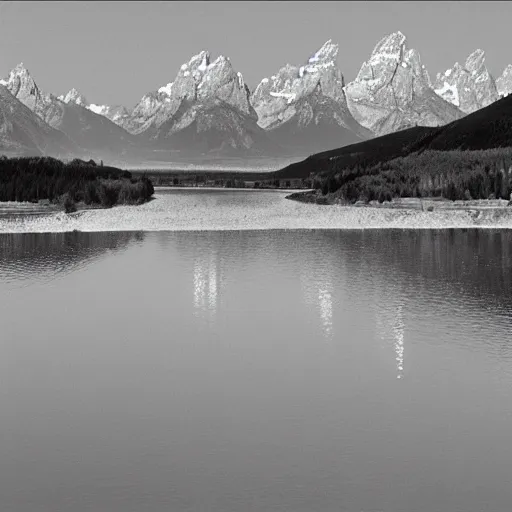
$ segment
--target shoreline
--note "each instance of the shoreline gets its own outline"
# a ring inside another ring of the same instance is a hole
[[[68,214],[62,211],[32,215],[19,212],[14,215],[0,215],[0,234],[17,233],[58,233],[78,231],[86,232],[125,231],[178,231],[182,232],[288,230],[403,230],[492,229],[497,230],[512,229],[512,208],[495,205],[491,202],[479,207],[473,205],[454,208],[440,207],[430,211],[407,207],[403,204],[399,207],[347,206],[333,205],[329,208],[323,208],[313,204],[287,200],[288,191],[262,191],[258,194],[247,194],[247,201],[223,201],[222,194],[210,197],[206,194],[174,193],[168,190],[159,190],[152,201],[139,205],[123,205],[105,209],[87,209]],[[243,188],[235,193],[240,196]]]
[[[358,208],[369,208],[395,210],[400,209],[406,209],[430,212],[437,210],[451,210],[464,211],[492,209],[500,209],[512,207],[512,202],[504,199],[490,199],[452,200],[441,197],[433,197],[417,198],[411,197],[397,198],[381,203],[375,200],[368,203],[360,201],[353,203],[347,201],[343,201],[331,194],[325,196],[317,194],[312,190],[300,191],[293,192],[286,197],[286,199],[300,203],[318,206],[340,206]]]

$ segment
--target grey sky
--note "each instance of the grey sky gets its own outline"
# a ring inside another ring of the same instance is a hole
[[[287,63],[300,65],[329,38],[340,44],[338,62],[347,82],[353,79],[379,39],[399,29],[408,37],[408,46],[418,50],[432,78],[458,61],[462,63],[470,52],[478,48],[486,51],[488,68],[496,77],[512,59],[509,39],[512,2],[366,2],[328,2],[308,1],[236,2],[9,2],[1,1],[0,6],[0,76],[5,76],[18,62],[23,62],[43,90],[59,95],[76,86],[91,102],[132,106],[145,94],[173,80],[181,64],[203,49],[209,49],[213,58],[223,53],[230,58],[236,70],[241,72],[252,90],[264,76],[270,76]]]

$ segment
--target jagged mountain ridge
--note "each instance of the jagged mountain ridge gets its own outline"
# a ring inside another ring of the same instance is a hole
[[[469,114],[498,100],[499,96],[494,78],[489,72],[485,64],[485,53],[482,49],[477,49],[468,56],[463,67],[457,62],[453,67],[437,75],[434,87],[435,92],[444,99],[461,109],[464,113]]]
[[[202,51],[182,65],[174,81],[144,96],[132,111],[129,119],[123,121],[123,125],[132,133],[144,135],[155,143],[157,147],[177,148],[187,152],[209,152],[213,151],[238,152],[278,154],[280,150],[257,124],[258,117],[249,100],[250,91],[240,72],[235,72],[229,58],[220,56],[212,62],[208,51]]]
[[[4,85],[0,85],[0,151],[4,154],[8,154],[12,156],[40,156],[45,155],[57,157],[67,157],[75,155],[80,156],[80,150],[65,134],[51,127],[30,109],[18,100]]]
[[[385,135],[360,143],[313,155],[302,161],[291,164],[275,173],[281,179],[301,178],[308,177],[311,173],[320,174],[334,168],[330,165],[334,163],[337,170],[353,168],[357,165],[368,167],[400,157],[420,153],[427,150],[440,151],[474,151],[508,147],[512,147],[510,135],[512,131],[512,96],[510,95],[442,127],[416,127]]]
[[[87,100],[75,90],[70,91],[66,96],[67,102],[60,99],[53,95],[41,91],[30,73],[22,63],[14,68],[2,82],[12,95],[32,111],[49,126],[62,132],[86,153],[100,157],[110,158],[115,155],[127,155],[138,146],[138,141],[130,134],[104,116],[97,114],[82,106]]]
[[[463,116],[462,111],[436,94],[433,90],[428,72],[422,63],[418,51],[406,48],[406,36],[400,32],[396,32],[383,38],[377,43],[368,61],[363,64],[355,80],[346,85],[345,90],[350,111],[358,122],[378,135],[386,134],[416,125],[434,126],[448,123]]]
[[[179,111],[181,104],[190,105],[194,102],[201,104],[215,102],[224,102],[236,108],[250,117],[255,117],[248,101],[248,89],[244,82],[241,74],[234,71],[229,59],[220,55],[215,61],[211,62],[210,54],[206,51],[202,51],[182,65],[174,81],[160,88],[145,95],[134,108],[131,112],[131,120],[125,125],[131,133],[141,133],[148,132],[151,136],[156,137],[161,126]],[[176,131],[180,129],[180,125],[175,127]]]
[[[300,146],[301,150],[309,152],[360,141],[372,135],[371,129],[378,134],[389,133],[415,125],[438,126],[459,118],[471,111],[470,107],[458,108],[445,90],[432,83],[416,49],[406,49],[406,38],[400,31],[384,38],[377,44],[368,61],[364,63],[356,79],[346,86],[336,63],[338,48],[330,39],[302,67],[287,65],[270,79],[264,78],[249,97],[249,106],[242,95],[236,103],[251,117],[250,106],[254,107],[259,125],[277,142],[285,147]],[[207,51],[202,51],[181,67],[176,80],[144,96],[131,112],[124,110],[114,121],[132,133],[143,134],[149,138],[162,141],[193,123],[194,116],[210,109],[194,106],[194,102],[204,103],[206,98],[220,104],[213,85],[207,83],[208,71],[217,63],[227,64],[230,60],[220,56],[213,64]],[[468,64],[478,71],[471,82],[473,89],[478,78],[490,76],[485,68],[480,72],[481,56],[479,50],[468,57]],[[235,73],[228,65],[231,84],[243,79],[240,73]],[[337,125],[348,130],[338,137],[334,129]],[[325,148],[315,147],[315,136],[323,141]],[[503,91],[508,76],[505,71],[501,82]],[[233,97],[232,90],[222,98],[228,102]],[[188,107],[188,115],[183,114],[182,100]],[[478,95],[472,88],[470,96],[477,99]],[[245,146],[242,141],[229,144]],[[490,94],[490,102],[498,98]],[[512,89],[512,75],[509,80]]]
[[[228,57],[220,56],[214,62],[207,51],[201,52],[182,65],[173,81],[148,94],[131,110],[124,107],[92,104],[75,89],[59,97],[42,92],[22,64],[15,67],[6,80],[0,80],[19,99],[49,125],[64,132],[79,145],[95,152],[100,148],[125,157],[135,147],[181,150],[191,152],[252,152],[263,155],[298,151],[312,153],[357,142],[372,136],[372,129],[378,134],[389,133],[414,125],[433,126],[445,124],[512,92],[512,65],[495,81],[485,68],[483,52],[478,50],[469,56],[464,67],[456,65],[450,73],[436,76],[436,84],[432,83],[417,51],[406,48],[404,34],[397,32],[384,38],[377,44],[368,61],[364,63],[355,80],[346,85],[337,63],[338,46],[329,40],[302,66],[286,65],[269,79],[263,79],[252,94],[239,73],[235,72]],[[465,81],[469,100],[455,105],[450,93],[438,86],[449,75],[454,79],[456,67],[462,68],[461,77],[470,74],[471,80]],[[97,118],[113,121],[106,124]]]
[[[287,64],[269,79],[264,77],[251,96],[251,103],[258,115],[258,124],[267,130],[272,137],[283,146],[304,152],[317,152],[338,145],[348,144],[364,140],[373,136],[372,132],[359,124],[353,117],[348,108],[344,90],[344,78],[336,62],[339,49],[338,45],[329,40],[303,65],[299,67]]]
[[[57,98],[67,104],[72,103],[82,106],[95,113],[106,117],[118,125],[122,127],[122,120],[129,116],[129,112],[124,106],[120,105],[109,106],[107,105],[99,105],[88,102],[85,96],[76,89],[73,88],[65,95],[60,96]]]
[[[496,81],[497,90],[500,96],[503,97],[507,96],[512,93],[512,64],[509,64],[504,70],[502,74]]]

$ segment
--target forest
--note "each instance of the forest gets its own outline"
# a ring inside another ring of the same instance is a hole
[[[512,191],[512,148],[498,148],[478,151],[443,151],[427,150],[371,165],[338,166],[335,157],[329,163],[328,168],[318,175],[314,182],[314,188],[321,191],[324,196],[330,195],[351,202],[376,200],[382,203],[396,197],[441,197],[452,200],[489,199],[510,199]]]
[[[0,201],[19,201],[36,202],[43,200],[63,204],[67,211],[75,211],[77,203],[100,206],[106,208],[121,204],[140,204],[149,200],[154,192],[153,183],[145,176],[133,178],[130,172],[115,168],[98,165],[92,160],[86,161],[75,159],[69,162],[63,162],[51,157],[28,157],[10,158],[0,156]]]

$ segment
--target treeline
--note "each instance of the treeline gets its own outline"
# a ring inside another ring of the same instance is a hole
[[[76,159],[66,163],[51,157],[32,157],[8,158],[3,155],[0,159],[0,201],[21,201],[36,202],[40,200],[48,200],[52,202],[64,202],[67,209],[72,209],[71,205],[75,203],[84,203],[88,205],[100,205],[104,207],[109,207],[119,204],[138,204],[148,201],[154,192],[154,187],[150,180],[146,177],[133,178],[130,172],[112,167],[99,166],[92,160],[86,162],[82,160]]]
[[[338,167],[336,160],[331,161],[326,171],[317,176],[314,182],[314,189],[320,189],[323,195],[333,194],[337,197],[351,202],[376,200],[383,202],[398,197],[441,197],[453,200],[488,199],[510,199],[512,191],[512,148],[500,148],[491,150],[473,151],[438,151],[428,150],[368,166],[358,165],[351,167]]]
[[[215,173],[196,173],[188,172],[177,175],[160,173],[148,174],[155,186],[199,187],[241,188],[258,188],[265,189],[288,188],[311,188],[313,183],[311,179],[307,178],[297,179],[276,179],[273,172],[261,173],[242,173],[234,174],[223,172]]]

